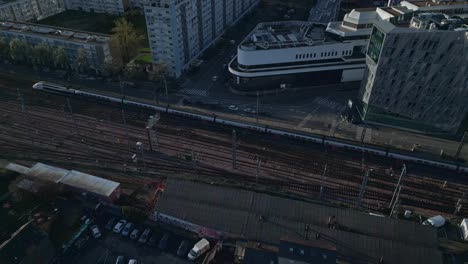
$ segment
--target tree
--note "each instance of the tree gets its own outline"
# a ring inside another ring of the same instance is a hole
[[[14,39],[10,41],[9,46],[11,59],[12,59],[17,62],[27,62],[29,53],[30,47],[27,43],[22,40],[18,39]]]
[[[61,68],[63,69],[68,68],[68,60],[66,55],[65,50],[63,47],[59,47],[53,50],[53,63],[56,68]]]
[[[31,60],[34,66],[35,65],[51,66],[53,59],[52,53],[52,50],[50,46],[43,42],[41,42],[33,47],[31,56],[32,54]]]
[[[141,44],[144,39],[142,35],[137,34],[134,27],[132,23],[128,22],[125,18],[120,18],[115,22],[115,26],[112,30],[113,33],[112,40],[119,49],[121,54],[123,64],[125,65],[127,63],[136,55]]]
[[[4,38],[0,38],[0,57],[4,59],[5,59],[9,58],[10,54],[10,49],[9,42]]]
[[[81,48],[77,50],[76,61],[77,70],[80,71],[81,71],[88,66],[88,58],[85,50]]]

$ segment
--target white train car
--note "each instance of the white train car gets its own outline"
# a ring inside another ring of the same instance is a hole
[[[122,103],[130,106],[139,107],[191,118],[198,120],[203,120],[256,131],[274,134],[300,140],[352,150],[360,152],[365,152],[401,160],[413,162],[454,171],[468,173],[468,167],[446,162],[429,160],[403,154],[393,153],[388,150],[384,150],[371,146],[363,146],[356,144],[346,143],[341,140],[334,139],[329,137],[314,135],[305,135],[298,133],[290,132],[282,130],[269,128],[268,126],[261,126],[233,121],[217,117],[216,115],[210,116],[192,113],[185,111],[170,108],[169,106],[165,107],[157,106],[133,101],[122,98],[108,96],[72,89],[63,85],[46,82],[41,81],[33,85],[33,89],[41,90],[54,93],[81,96],[89,98],[93,98],[110,102]]]

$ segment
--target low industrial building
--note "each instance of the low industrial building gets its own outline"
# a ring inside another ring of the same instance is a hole
[[[5,168],[22,174],[26,176],[30,179],[42,183],[48,183],[57,184],[72,192],[106,202],[114,202],[120,198],[121,190],[120,183],[112,181],[74,170],[71,171],[56,167],[41,163],[37,163],[29,168],[12,163],[9,163]]]
[[[22,22],[0,21],[0,38],[2,37],[9,41],[15,39],[20,39],[33,46],[42,43],[47,44],[54,48],[63,47],[65,51],[66,55],[70,62],[74,62],[80,49],[83,50],[86,56],[88,65],[90,68],[98,70],[103,69],[106,61],[112,61],[118,51],[112,48],[110,35],[101,34],[97,33],[80,31],[57,27],[33,24]]]
[[[414,222],[372,215],[353,210],[305,202],[239,189],[229,188],[194,182],[171,179],[167,182],[165,190],[159,198],[155,211],[151,218],[162,223],[174,225],[196,233],[202,237],[229,238],[277,244],[284,237],[301,240],[311,240],[323,242],[335,248],[338,257],[343,256],[356,260],[377,263],[382,260],[386,263],[412,264],[416,263],[435,264],[442,264],[442,254],[438,249],[437,229]],[[331,225],[330,218],[335,219]]]

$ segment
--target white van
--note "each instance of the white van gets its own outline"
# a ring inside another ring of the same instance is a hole
[[[187,257],[188,257],[189,260],[194,260],[202,255],[207,251],[210,249],[210,245],[209,241],[203,238],[204,239],[202,239],[194,245],[194,246],[190,251]]]

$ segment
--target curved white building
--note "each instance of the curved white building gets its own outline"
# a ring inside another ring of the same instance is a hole
[[[229,65],[229,71],[233,74],[239,89],[263,89],[267,90],[292,87],[303,87],[329,83],[336,83],[350,81],[360,81],[363,75],[365,64],[365,50],[370,32],[361,36],[348,38],[329,33],[324,25],[299,21],[289,21],[285,22],[272,22],[259,24],[239,46],[237,56]]]

